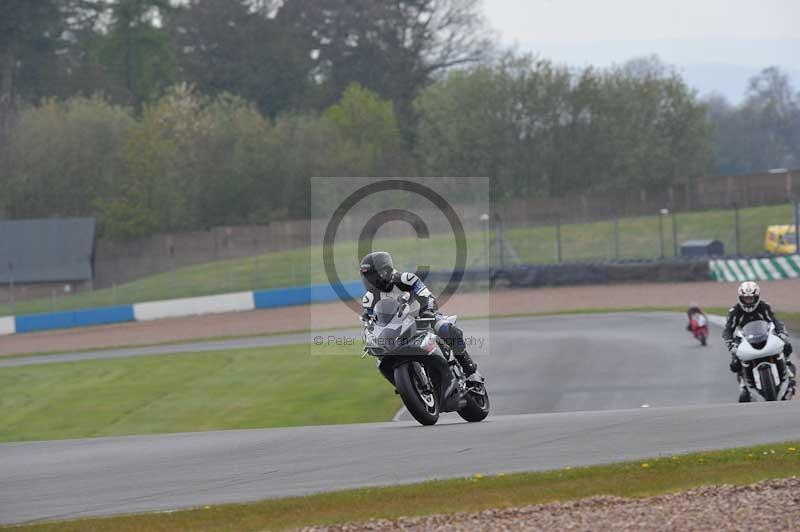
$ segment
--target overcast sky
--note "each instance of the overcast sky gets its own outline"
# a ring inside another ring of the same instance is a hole
[[[504,43],[554,60],[580,66],[620,63],[634,56],[657,54],[665,61],[680,68],[690,82],[703,92],[717,90],[735,101],[743,92],[747,77],[767,66],[776,65],[791,73],[796,89],[800,80],[800,0],[484,0],[484,9],[490,23]]]

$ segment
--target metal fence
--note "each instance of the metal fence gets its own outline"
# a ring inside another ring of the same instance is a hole
[[[507,268],[516,264],[546,264],[675,259],[681,257],[681,244],[693,240],[716,240],[722,243],[727,256],[757,256],[766,254],[765,239],[767,226],[798,224],[797,202],[741,208],[735,204],[708,210],[675,211],[665,206],[637,216],[607,216],[585,221],[570,211],[571,205],[558,210],[554,204],[547,217],[509,222],[502,211],[486,217],[470,212],[476,220],[466,220],[469,269]],[[13,281],[0,285],[0,316],[57,311],[232,292],[296,286],[325,281],[324,271],[311,258],[307,247],[266,252],[257,242],[250,248],[243,248],[235,254],[220,253],[220,260],[197,264],[198,258],[175,256],[173,260],[159,265],[160,273],[147,275],[135,280],[113,278],[114,264],[95,263],[95,269],[103,269],[109,276],[102,285],[95,282],[78,283],[20,284]],[[422,265],[441,270],[452,269],[452,235],[431,235],[430,240],[415,239],[410,227],[406,239],[399,235],[383,242],[394,252],[397,268],[412,270]],[[152,271],[152,258],[145,254],[139,257],[125,257],[127,271]],[[340,273],[343,281],[357,279],[358,269],[352,268]],[[355,256],[355,245],[346,252],[345,262]]]
[[[797,231],[799,203],[787,202],[782,204],[741,208],[736,203],[726,208],[699,211],[677,212],[666,207],[654,210],[653,214],[629,217],[612,216],[589,222],[562,222],[569,214],[554,214],[550,223],[533,225],[525,224],[506,225],[498,230],[497,223],[492,229],[492,263],[497,266],[519,263],[537,264],[648,259],[674,259],[682,256],[681,246],[688,241],[715,240],[721,242],[726,256],[757,256],[767,254],[766,244],[767,228],[774,225],[790,225],[792,234]],[[791,234],[785,238],[793,239]]]

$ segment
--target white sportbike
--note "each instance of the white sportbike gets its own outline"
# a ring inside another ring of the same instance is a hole
[[[795,376],[784,355],[785,342],[774,333],[774,324],[764,321],[753,321],[737,331],[736,336],[741,339],[735,354],[741,363],[740,385],[744,386],[749,391],[750,401],[773,401],[790,400],[796,391],[792,385]]]

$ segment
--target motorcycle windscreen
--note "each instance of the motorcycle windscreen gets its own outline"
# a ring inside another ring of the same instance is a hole
[[[392,299],[383,299],[378,302],[374,308],[374,313],[377,324],[383,326],[389,324],[397,315],[400,305],[400,303]]]
[[[770,327],[768,322],[764,321],[756,321],[746,324],[742,331],[745,340],[755,349],[761,349],[766,345],[770,332]]]

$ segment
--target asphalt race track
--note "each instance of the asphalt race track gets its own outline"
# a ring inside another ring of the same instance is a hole
[[[484,423],[467,424],[448,417],[433,427],[422,427],[411,421],[357,425],[233,431],[0,444],[0,522],[9,523],[158,510],[304,494],[346,488],[404,483],[474,474],[540,470],[618,461],[710,449],[800,439],[800,402],[736,405],[737,387],[727,368],[728,357],[721,345],[718,328],[712,327],[712,345],[702,349],[685,330],[685,318],[674,313],[503,319],[495,322],[466,321],[461,324],[467,337],[484,338],[484,347],[472,349],[487,380],[494,412]],[[298,335],[237,340],[240,347],[298,342]],[[159,347],[158,352],[197,351],[197,345]],[[56,359],[52,356],[13,360]],[[107,356],[125,356],[110,350]]]

